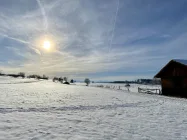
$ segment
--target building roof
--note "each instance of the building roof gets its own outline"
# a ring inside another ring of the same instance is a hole
[[[173,59],[173,61],[180,63],[184,65],[187,65],[187,60],[181,59]]]
[[[180,65],[184,70],[185,68],[185,76],[187,73],[186,69],[187,71],[187,60],[179,59],[174,59],[170,61],[169,62],[169,63],[164,66],[154,77],[155,78],[160,78],[166,76],[167,71],[166,73],[166,71],[170,69],[172,65],[176,65],[176,64]]]

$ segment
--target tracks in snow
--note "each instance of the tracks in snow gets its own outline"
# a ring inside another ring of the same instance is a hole
[[[22,82],[10,83],[12,82],[8,83],[0,83],[1,84],[19,84],[30,83],[34,83],[44,81],[42,80],[38,81],[40,80],[36,81],[26,81]]]
[[[155,100],[152,100],[144,102],[131,103],[119,104],[103,105],[84,106],[81,105],[77,106],[71,106],[55,107],[51,107],[35,108],[0,108],[0,113],[4,113],[21,112],[50,112],[67,111],[85,111],[102,110],[114,110],[118,108],[129,108],[143,107],[143,108],[147,107],[160,106],[164,103],[163,101]]]

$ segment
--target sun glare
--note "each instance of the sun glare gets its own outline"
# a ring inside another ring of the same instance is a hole
[[[51,47],[51,43],[47,40],[46,39],[43,43],[43,48],[47,50],[49,50]]]

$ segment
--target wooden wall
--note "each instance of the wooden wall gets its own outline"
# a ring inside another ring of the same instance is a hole
[[[161,82],[162,84],[162,94],[165,95],[179,96],[183,97],[187,97],[187,79],[185,76],[184,78],[180,77],[174,77],[172,78],[162,78]]]

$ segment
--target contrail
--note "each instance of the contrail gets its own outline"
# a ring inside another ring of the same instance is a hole
[[[39,54],[40,56],[41,54],[41,53],[38,49],[34,48],[37,46],[35,46],[29,42],[27,41],[16,38],[8,36],[8,35],[0,33],[0,36],[2,36],[15,41],[25,44],[30,45],[29,48],[35,51],[35,53]],[[32,46],[32,47],[31,48],[31,46]]]
[[[45,10],[40,0],[36,0],[38,4],[41,11],[43,17],[44,27],[45,31],[47,31],[48,27],[48,22]]]
[[[112,45],[114,34],[115,29],[116,27],[116,23],[118,15],[119,9],[120,0],[118,0],[118,2],[115,16],[114,23],[112,31],[112,33],[109,46],[109,53],[110,53]]]
[[[1,36],[5,37],[18,42],[25,44],[29,44],[31,43],[24,40],[19,39],[17,38],[11,37],[5,34],[2,34],[0,33]]]

